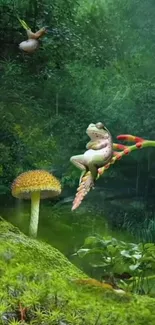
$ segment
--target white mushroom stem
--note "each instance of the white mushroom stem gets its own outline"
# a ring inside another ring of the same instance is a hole
[[[32,237],[36,238],[37,236],[38,229],[39,217],[39,213],[40,197],[40,191],[34,191],[36,192],[32,192],[31,197],[31,216],[29,230],[29,235]]]

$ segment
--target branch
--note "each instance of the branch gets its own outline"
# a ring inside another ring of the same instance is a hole
[[[124,156],[138,149],[141,149],[147,147],[155,147],[155,141],[151,140],[145,140],[141,138],[136,136],[123,134],[123,135],[116,136],[118,140],[124,140],[132,142],[136,142],[136,144],[135,145],[125,146],[121,144],[114,143],[113,146],[114,149],[118,149],[119,150],[123,149],[122,151],[118,152],[114,152],[114,154],[110,162],[103,167],[99,168],[98,170],[98,174],[97,179],[112,165],[110,164],[114,164],[117,160],[119,160]]]

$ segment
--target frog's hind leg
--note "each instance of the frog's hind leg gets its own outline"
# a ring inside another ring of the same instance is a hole
[[[82,178],[88,170],[87,166],[84,165],[83,160],[83,155],[75,155],[77,156],[73,156],[70,158],[70,162],[74,164],[75,166],[81,170],[82,170],[81,177],[80,175],[79,185],[81,182]]]
[[[70,158],[70,162],[74,164],[75,166],[83,171],[86,171],[86,167],[83,161],[84,159],[83,160],[83,155],[75,155],[77,156],[73,156]]]
[[[93,180],[94,182],[96,179],[98,174],[98,170],[97,166],[93,163],[89,162],[88,166],[89,170],[91,173]]]

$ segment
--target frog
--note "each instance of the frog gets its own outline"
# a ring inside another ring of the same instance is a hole
[[[113,145],[112,136],[110,132],[102,122],[97,122],[96,124],[92,123],[89,124],[86,130],[86,134],[89,136],[90,140],[87,144],[86,146],[86,150],[83,154],[72,156],[69,161],[82,171],[79,183],[80,184],[85,174],[89,171],[90,171],[92,180],[92,186],[97,178],[98,172],[98,168],[99,168],[105,165],[112,159],[113,153]]]

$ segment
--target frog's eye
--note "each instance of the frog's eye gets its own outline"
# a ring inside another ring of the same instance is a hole
[[[96,127],[99,129],[103,129],[104,127],[103,123],[99,122],[97,124],[96,122]]]

